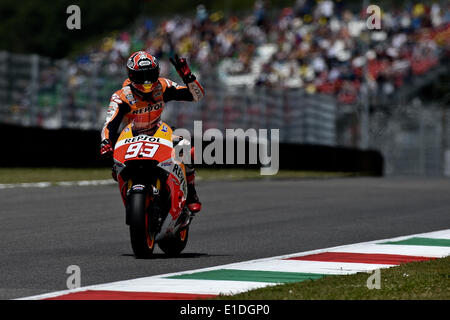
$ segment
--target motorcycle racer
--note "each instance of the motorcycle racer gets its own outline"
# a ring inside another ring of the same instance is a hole
[[[157,130],[161,123],[161,116],[166,102],[173,100],[180,101],[200,101],[204,95],[204,90],[191,71],[186,60],[175,55],[175,58],[170,60],[185,85],[182,86],[168,79],[160,77],[160,68],[157,59],[146,51],[137,51],[130,56],[127,62],[128,79],[124,81],[122,88],[112,95],[106,117],[101,133],[101,141],[100,152],[102,156],[112,156],[115,144],[119,134],[119,127],[134,122],[134,130],[142,134],[152,135]],[[190,211],[195,213],[201,210],[201,205],[195,187],[195,170],[192,164],[185,164],[188,190],[186,202]]]

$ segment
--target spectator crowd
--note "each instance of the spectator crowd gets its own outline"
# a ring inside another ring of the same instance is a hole
[[[95,123],[112,93],[119,88],[126,76],[126,60],[132,51],[147,50],[159,59],[162,75],[180,81],[168,58],[175,53],[187,58],[191,68],[206,88],[212,85],[278,88],[289,90],[301,89],[310,94],[322,94],[334,96],[340,104],[352,104],[357,102],[361,92],[368,92],[372,97],[384,96],[389,98],[414,77],[421,77],[437,65],[447,62],[450,50],[450,3],[445,1],[427,1],[402,4],[392,3],[389,8],[381,7],[381,18],[380,29],[368,29],[367,20],[369,16],[359,3],[336,0],[293,0],[293,5],[280,10],[271,8],[269,0],[256,0],[253,10],[236,14],[226,14],[222,11],[210,12],[205,5],[199,5],[192,16],[182,13],[167,18],[143,17],[128,30],[115,32],[73,59],[67,59],[39,67],[37,98],[33,103],[40,108],[36,111],[41,122],[52,117],[76,122],[80,119],[89,119],[87,123]],[[12,101],[12,114],[18,116],[33,100],[33,87],[24,83],[25,96],[20,88],[20,81],[16,81],[15,86],[23,101]]]
[[[450,4],[446,2],[420,2],[400,7],[381,8],[381,29],[368,30],[366,22],[369,15],[360,8],[352,8],[340,0],[296,0],[293,5],[274,14],[274,10],[269,10],[267,1],[257,0],[252,13],[241,15],[225,15],[221,12],[208,12],[204,5],[198,5],[195,17],[188,17],[180,15],[156,22],[148,18],[143,20],[132,31],[122,32],[113,37],[108,37],[97,47],[87,54],[80,57],[70,70],[73,84],[81,81],[79,75],[92,71],[92,62],[102,61],[101,70],[109,75],[123,74],[125,62],[130,53],[135,50],[146,49],[161,60],[162,74],[173,72],[167,58],[176,53],[185,56],[199,76],[232,85],[279,87],[292,89],[303,88],[310,93],[322,93],[335,95],[342,103],[351,103],[355,101],[366,71],[369,89],[376,94],[391,95],[414,75],[422,75],[448,56],[450,41]]]

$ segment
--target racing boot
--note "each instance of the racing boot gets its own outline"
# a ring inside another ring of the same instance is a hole
[[[115,169],[116,168],[112,167],[112,171],[111,174],[114,181],[118,182],[117,174]]]
[[[188,189],[188,193],[186,202],[189,210],[193,213],[196,213],[200,211],[201,209],[201,203],[199,200],[194,184],[192,183],[193,184],[188,184],[187,189]]]
[[[185,165],[186,170],[187,182],[187,190],[188,192],[186,202],[187,205],[189,210],[193,213],[199,212],[201,209],[201,203],[199,200],[195,187],[195,170],[193,166],[194,165]]]

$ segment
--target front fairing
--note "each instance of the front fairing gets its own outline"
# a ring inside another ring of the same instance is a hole
[[[133,122],[123,129],[116,143],[114,151],[114,161],[123,165],[128,161],[133,160],[155,160],[160,163],[172,158],[174,152],[172,138],[173,133],[171,128],[166,124],[164,122],[152,136],[143,134],[136,135],[133,130]]]

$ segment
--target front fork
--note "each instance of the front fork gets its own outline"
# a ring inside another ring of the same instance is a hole
[[[121,193],[125,206],[127,206],[127,199],[131,193],[146,193],[146,204],[145,206],[146,210],[152,209],[152,210],[157,216],[157,229],[159,229],[162,223],[161,218],[159,205],[160,201],[160,193],[158,187],[151,185],[150,188],[147,186],[138,184],[134,185],[131,179],[124,183],[121,187]],[[129,225],[130,220],[128,207],[126,210],[126,224]],[[158,178],[157,184],[160,188],[160,182]]]
[[[147,210],[151,210],[157,216],[154,216],[152,227],[156,225],[156,232],[155,234],[159,233],[164,222],[162,217],[160,205],[161,201],[161,193],[160,195],[161,182],[159,178],[156,181],[156,186],[151,185],[150,187],[138,184],[134,185],[131,179],[124,181],[119,177],[119,186],[122,198],[125,206],[127,205],[127,197],[133,192],[147,193],[146,202],[146,206]],[[194,214],[189,211],[185,205],[182,210],[181,215],[178,220],[175,226],[174,231],[176,230],[185,229],[191,222],[193,218]],[[126,210],[126,224],[129,225],[130,219],[129,214],[129,210]]]

